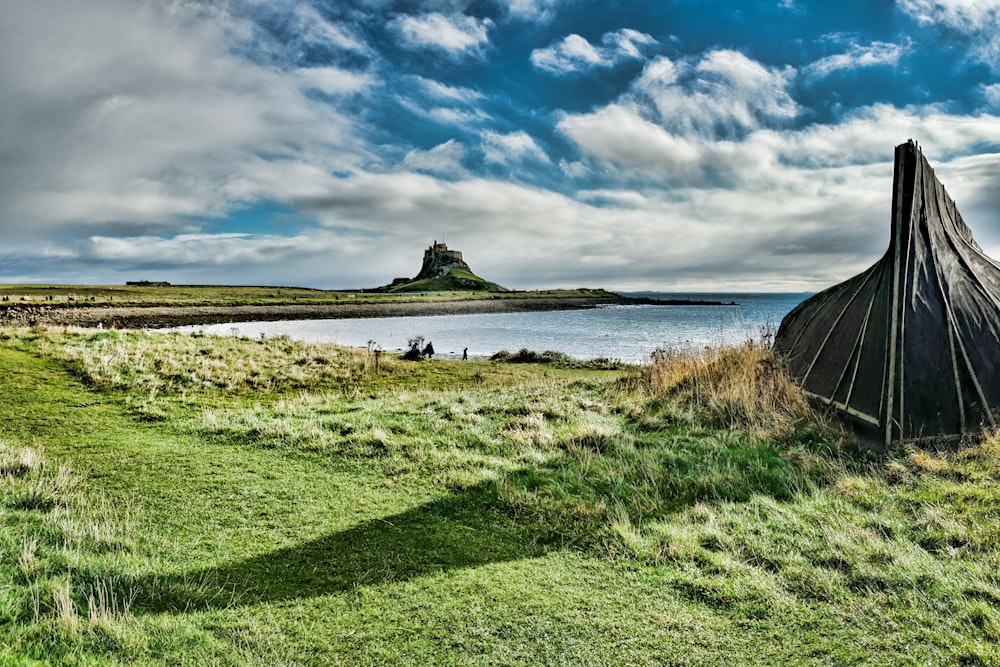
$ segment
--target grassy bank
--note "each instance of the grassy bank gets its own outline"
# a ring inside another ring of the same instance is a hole
[[[295,304],[369,304],[460,299],[509,299],[613,296],[608,291],[598,289],[524,291],[502,291],[498,292],[469,290],[453,291],[435,288],[431,283],[421,290],[403,293],[373,292],[361,290],[324,290],[295,287],[263,286],[121,285],[113,286],[81,285],[1,284],[0,289],[0,309],[30,305],[65,307],[96,306],[229,306]]]
[[[692,355],[663,353],[649,367],[600,370],[511,355],[517,360],[404,362],[386,355],[278,340],[37,329],[0,332],[0,663],[293,665],[476,664],[995,664],[1000,658],[1000,522],[1000,438],[950,454],[908,449],[880,459],[856,453],[842,433],[813,414],[765,350],[756,345]]]

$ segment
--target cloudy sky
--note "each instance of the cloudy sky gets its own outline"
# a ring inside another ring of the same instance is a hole
[[[917,139],[983,247],[1000,258],[1000,0],[8,0],[0,4],[0,282],[118,283],[140,279],[190,283],[271,284],[335,288],[374,286],[417,273],[423,249],[436,239],[462,251],[476,273],[512,288],[593,287],[675,290],[816,290],[846,278],[874,262],[888,243],[893,145]]]

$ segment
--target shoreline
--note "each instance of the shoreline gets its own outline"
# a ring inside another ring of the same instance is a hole
[[[490,299],[452,299],[436,301],[398,301],[383,303],[328,303],[320,304],[280,303],[261,305],[239,305],[117,306],[103,305],[62,307],[54,305],[30,305],[10,307],[0,311],[0,326],[21,326],[44,325],[118,328],[123,329],[168,328],[182,326],[218,324],[238,322],[317,319],[343,319],[571,310],[587,309],[607,305],[734,305],[707,301],[671,301],[628,297],[609,293],[599,296],[494,298]]]

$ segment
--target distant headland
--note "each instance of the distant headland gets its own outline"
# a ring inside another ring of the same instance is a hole
[[[425,251],[420,272],[413,278],[396,278],[391,284],[379,289],[388,292],[467,291],[508,292],[511,291],[495,283],[484,279],[474,273],[471,268],[464,260],[462,252],[449,249],[445,243],[435,240]]]
[[[120,286],[68,285],[0,285],[0,326],[63,325],[88,327],[155,328],[230,322],[385,317],[584,309],[610,305],[721,306],[736,304],[704,300],[635,298],[600,289],[513,291],[475,274],[460,251],[449,249],[446,244],[435,241],[425,250],[420,271],[414,278],[399,278],[382,287],[354,290],[321,290],[298,287],[175,285],[165,281],[135,280]]]

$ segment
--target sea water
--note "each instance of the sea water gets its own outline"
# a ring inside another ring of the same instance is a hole
[[[656,349],[685,349],[734,344],[774,333],[785,314],[811,294],[804,293],[678,293],[644,292],[629,295],[672,300],[712,300],[734,305],[612,305],[579,310],[350,319],[296,320],[268,322],[254,322],[182,327],[176,330],[258,338],[282,336],[309,342],[324,342],[396,352],[405,350],[409,340],[419,336],[432,343],[438,357],[459,358],[467,348],[469,358],[488,357],[502,350],[513,352],[525,348],[538,352],[550,350],[561,352],[580,359],[605,358],[634,363],[646,362]]]

